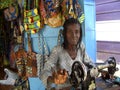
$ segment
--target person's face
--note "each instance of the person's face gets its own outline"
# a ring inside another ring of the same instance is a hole
[[[67,25],[66,38],[66,39],[69,45],[77,45],[80,37],[80,28],[79,24],[72,24],[68,26]]]

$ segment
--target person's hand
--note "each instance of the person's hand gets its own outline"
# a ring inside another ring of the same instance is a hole
[[[62,69],[58,70],[60,71],[54,72],[53,73],[53,83],[58,84],[62,84],[66,82],[68,75],[67,71]]]

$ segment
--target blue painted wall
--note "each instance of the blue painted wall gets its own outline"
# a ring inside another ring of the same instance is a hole
[[[51,51],[54,46],[57,45],[58,34],[60,29],[62,29],[62,27],[53,28],[47,25],[46,24],[42,30],[41,28],[41,31],[39,33],[43,32],[41,33],[43,33],[43,37],[45,38],[46,43],[48,47],[48,50]],[[38,53],[42,53],[39,51],[39,41],[38,43],[39,39],[38,41],[39,36],[38,38],[38,33],[35,34],[32,34],[31,36],[32,40],[32,44],[33,48],[32,46],[34,52]],[[25,47],[27,50],[27,44],[28,46],[27,42],[28,44],[27,39],[27,35],[25,32],[25,40],[24,38],[25,43]]]
[[[84,7],[85,18],[84,25],[84,31],[85,29],[84,34],[84,40],[86,47],[87,52],[90,57],[92,58],[93,62],[96,62],[96,32],[95,28],[96,16],[95,4],[95,0],[84,0],[84,5],[83,3]]]
[[[85,20],[83,24],[82,23],[83,33],[83,40],[85,44],[88,55],[89,55],[95,63],[96,60],[96,44],[95,29],[95,23],[96,19],[95,10],[95,1],[93,0],[79,0],[83,9],[85,16]],[[62,30],[62,27],[53,28],[46,25],[41,31],[42,32],[44,37],[45,37],[46,43],[48,44],[48,48],[50,52],[54,46],[57,45],[58,33],[61,28]],[[34,52],[41,53],[38,48],[39,47],[38,40],[38,34],[34,34],[30,37],[32,38],[33,50]],[[27,36],[25,33],[25,47],[27,50]]]

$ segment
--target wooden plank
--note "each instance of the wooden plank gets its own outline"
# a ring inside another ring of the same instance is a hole
[[[104,13],[96,15],[96,21],[100,21],[113,20],[120,20],[120,12],[110,12],[112,13],[108,12],[110,13]]]
[[[117,63],[120,63],[120,42],[114,42],[110,41],[112,42],[108,41],[97,41],[97,59],[103,60],[107,60],[109,56],[110,57],[113,57],[111,56],[115,57]]]
[[[120,56],[120,42],[114,42],[110,41],[112,42],[108,41],[97,41],[97,51],[103,52],[107,52],[119,54]]]
[[[119,2],[119,0],[95,0],[96,5],[98,5],[108,3],[115,2]]]
[[[96,6],[96,13],[104,12],[108,11],[112,11],[111,12],[115,10],[118,11],[120,10],[120,2],[112,2],[114,3],[110,3],[99,5]]]
[[[106,61],[109,57],[115,57],[117,63],[120,63],[120,55],[112,53],[101,52],[97,52],[97,59]]]

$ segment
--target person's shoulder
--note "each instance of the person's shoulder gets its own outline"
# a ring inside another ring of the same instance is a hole
[[[80,44],[80,48],[85,48],[85,46],[84,42],[81,42]]]
[[[53,50],[55,50],[59,51],[63,49],[62,45],[57,45],[53,47]]]
[[[54,48],[62,48],[62,45],[55,45]]]

